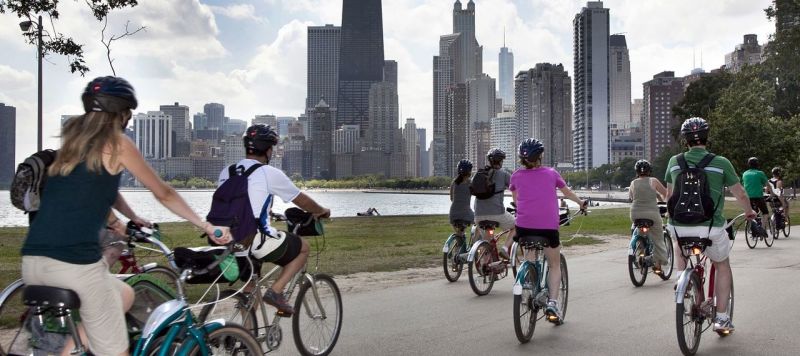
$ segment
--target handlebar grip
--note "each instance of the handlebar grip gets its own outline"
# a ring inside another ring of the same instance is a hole
[[[223,234],[221,230],[220,229],[216,229],[214,232],[214,236],[217,237],[221,237]]]

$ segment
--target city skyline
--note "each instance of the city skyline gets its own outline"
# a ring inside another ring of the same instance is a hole
[[[140,112],[146,112],[174,102],[189,106],[191,116],[200,111],[203,103],[216,102],[224,104],[231,118],[248,120],[258,114],[298,116],[304,112],[306,97],[305,50],[308,26],[341,25],[341,1],[290,2],[277,0],[232,4],[215,1],[201,3],[187,0],[167,3],[143,1],[135,8],[111,17],[110,26],[119,25],[128,19],[149,26],[148,32],[116,43],[113,52],[118,73],[132,81],[140,97]],[[612,9],[610,33],[626,32],[631,61],[632,98],[641,98],[641,84],[663,70],[674,70],[678,76],[688,74],[693,64],[692,51],[703,52],[705,69],[717,68],[724,64],[724,56],[740,43],[744,34],[753,33],[764,42],[775,27],[762,13],[770,1],[733,1],[724,7],[681,1],[671,2],[668,8],[630,1],[605,1],[603,6]],[[585,1],[531,3],[494,0],[477,0],[476,37],[483,48],[483,72],[497,78],[497,54],[502,44],[502,30],[506,27],[506,45],[515,55],[515,73],[532,67],[539,62],[562,63],[568,73],[572,73],[572,17],[585,5]],[[403,117],[415,117],[418,127],[432,130],[431,94],[429,90],[431,74],[430,57],[438,51],[438,36],[451,32],[452,1],[406,1],[384,3],[384,24],[385,57],[397,60],[402,66],[398,84]],[[100,26],[85,26],[91,15],[77,5],[66,1],[58,27],[86,45],[87,63],[93,70],[84,78],[69,74],[63,58],[53,57],[45,62],[44,81],[45,147],[57,146],[61,114],[80,112],[79,94],[88,79],[109,73],[96,34]],[[0,43],[11,52],[0,61],[0,102],[17,108],[17,163],[36,149],[30,142],[19,138],[35,136],[35,47],[26,45],[17,31],[2,31]],[[0,27],[16,29],[18,19],[3,13],[0,17]],[[181,20],[166,18],[181,10]],[[697,11],[684,15],[689,5]],[[194,45],[172,45],[183,40]],[[711,25],[716,31],[702,31]],[[413,26],[418,21],[426,26]]]

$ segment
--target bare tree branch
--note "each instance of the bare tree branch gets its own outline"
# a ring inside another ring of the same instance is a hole
[[[106,51],[107,59],[113,75],[116,76],[115,68],[113,64],[114,60],[111,56],[111,46],[113,42],[121,39],[125,37],[133,35],[143,30],[147,31],[145,26],[140,26],[139,28],[132,32],[129,30],[130,20],[126,22],[125,28],[123,33],[118,35],[111,34],[110,37],[106,38],[105,33],[108,23],[108,16],[103,18],[104,23],[101,32],[101,43],[106,47]]]

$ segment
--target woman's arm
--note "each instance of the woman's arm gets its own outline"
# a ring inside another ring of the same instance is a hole
[[[119,163],[147,188],[151,191],[157,200],[164,206],[177,215],[185,219],[194,225],[201,228],[211,239],[220,244],[225,244],[231,240],[229,228],[214,226],[200,218],[177,193],[174,189],[165,183],[146,162],[132,141],[127,136],[121,135],[119,151]],[[214,236],[215,230],[221,230],[224,234],[220,237]]]
[[[139,226],[151,227],[152,225],[150,222],[137,216],[127,203],[122,194],[118,192],[117,198],[112,207]]]
[[[656,190],[657,194],[659,195],[659,199],[662,201],[666,201],[667,191],[666,187],[664,187],[658,179],[654,178],[651,177],[650,182],[651,187]]]
[[[633,201],[634,197],[634,192],[633,185],[634,185],[633,181],[632,181],[629,186],[629,200],[632,201]]]

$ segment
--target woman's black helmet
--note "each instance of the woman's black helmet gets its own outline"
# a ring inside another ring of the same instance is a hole
[[[470,160],[464,159],[463,159],[458,162],[457,169],[458,174],[460,175],[468,173],[472,173],[471,172],[473,168],[473,165]]]
[[[535,160],[540,155],[544,152],[544,145],[540,141],[533,138],[529,138],[524,140],[519,144],[518,149],[518,154],[519,158],[525,161],[531,162]]]
[[[635,164],[635,170],[638,176],[639,175],[650,175],[652,171],[652,167],[650,163],[646,160],[642,159],[643,160],[638,160]]]
[[[748,168],[755,169],[759,168],[761,166],[757,157],[750,157],[747,162]]]
[[[782,175],[782,169],[779,167],[774,167],[771,172],[773,176],[777,177],[781,177]]]
[[[119,113],[129,109],[133,110],[137,108],[138,104],[136,97],[135,90],[129,82],[122,78],[110,76],[96,78],[88,83],[81,97],[84,105],[85,112],[102,112]]]
[[[684,121],[681,127],[681,134],[688,145],[704,145],[707,141],[709,129],[709,125],[705,119],[698,117],[693,117]]]
[[[487,156],[487,160],[491,163],[499,162],[505,159],[506,158],[506,154],[505,153],[502,149],[497,148],[493,148],[488,151]]]
[[[243,137],[243,143],[248,154],[263,154],[270,148],[279,142],[279,135],[270,126],[261,124],[249,126]]]

